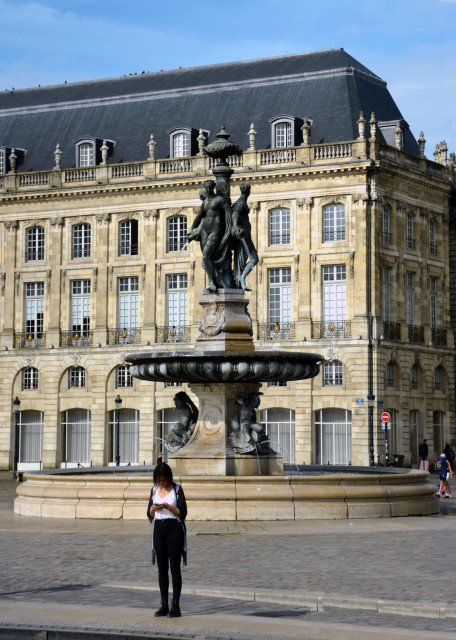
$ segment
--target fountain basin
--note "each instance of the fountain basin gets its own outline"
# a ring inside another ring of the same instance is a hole
[[[419,470],[370,468],[360,469],[349,467],[335,471],[325,468],[312,467],[307,474],[283,476],[175,476],[175,481],[182,484],[188,503],[188,520],[221,520],[225,521],[339,519],[351,519],[438,514],[439,507],[434,484],[430,482],[428,473]],[[119,472],[107,469],[61,470],[24,473],[24,482],[18,485],[14,508],[16,514],[39,517],[144,520],[150,492],[153,483],[151,467],[135,471],[123,469]]]
[[[137,378],[150,381],[170,381],[192,383],[252,383],[290,381],[306,379],[317,376],[322,356],[318,354],[273,350],[251,351],[199,351],[153,352],[129,355],[127,360],[131,363],[130,374]]]

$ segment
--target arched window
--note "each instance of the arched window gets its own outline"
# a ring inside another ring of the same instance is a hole
[[[399,415],[397,410],[393,409],[389,409],[390,417],[390,429],[388,430],[389,448],[389,458],[391,461],[394,454],[401,454],[402,444],[402,440],[401,435],[399,432]]]
[[[72,259],[87,257],[90,257],[91,247],[91,225],[86,223],[73,225],[72,230]]]
[[[62,425],[64,449],[64,464],[69,463],[74,466],[77,464],[89,463],[90,457],[91,411],[77,408],[68,410],[62,413]]]
[[[280,115],[269,120],[271,127],[271,148],[284,148],[293,146],[297,144],[296,139],[296,133],[298,124],[298,120],[292,116]]]
[[[351,462],[352,452],[352,434],[351,411],[343,409],[333,408],[327,408],[315,412],[314,419],[317,447],[317,464],[338,464],[347,465]]]
[[[343,384],[343,367],[342,362],[337,360],[335,361],[324,362],[324,370],[323,372],[324,378],[323,380],[324,386],[339,386]]]
[[[40,261],[44,259],[44,228],[40,226],[28,228],[27,231],[26,261]]]
[[[82,142],[77,147],[77,165],[80,167],[84,167],[93,166],[95,163],[95,142]]]
[[[167,220],[167,248],[168,252],[176,252],[181,250],[185,244],[187,231],[187,216],[173,216]]]
[[[31,390],[38,389],[38,378],[39,374],[37,369],[33,367],[28,367],[23,370],[22,381],[22,390]]]
[[[323,207],[323,241],[325,242],[345,240],[345,208],[343,204],[331,204]]]
[[[395,374],[395,367],[393,362],[389,362],[386,366],[385,375],[385,386],[388,387],[393,387],[393,389],[396,385]]]
[[[132,409],[119,409],[119,446],[120,464],[137,464],[139,453],[139,411]],[[110,413],[110,427],[112,447],[111,454],[111,462],[116,462],[116,440],[117,426],[116,422],[117,418],[116,413],[116,409]]]
[[[34,410],[27,410],[19,412],[19,457],[18,470],[27,470],[40,469],[42,460],[43,422],[43,412]]]
[[[133,378],[129,371],[129,366],[125,365],[119,365],[116,370],[116,388],[124,388],[133,387]]]
[[[277,208],[269,211],[269,245],[282,245],[290,243],[290,210],[286,208]]]
[[[172,157],[177,158],[184,157],[188,157],[190,154],[190,134],[184,131],[175,133],[172,137]]]
[[[84,368],[79,366],[69,368],[68,383],[68,388],[84,388],[86,384],[86,372]]]
[[[433,380],[433,384],[434,390],[439,391],[445,392],[446,388],[446,376],[445,371],[442,366],[438,366],[434,371]]]
[[[265,409],[261,413],[261,423],[265,426],[265,430],[269,440],[270,447],[275,451],[282,455],[284,463],[295,463],[295,413],[292,409],[278,408]]]
[[[119,256],[130,255],[138,255],[138,221],[134,219],[122,221],[119,226]]]

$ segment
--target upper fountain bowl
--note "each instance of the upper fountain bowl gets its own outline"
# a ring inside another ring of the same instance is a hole
[[[130,355],[127,360],[131,363],[130,370],[131,375],[137,378],[150,381],[200,383],[236,383],[281,382],[306,379],[316,376],[319,372],[319,364],[323,358],[320,354],[270,350],[248,352],[196,351],[154,352]]]

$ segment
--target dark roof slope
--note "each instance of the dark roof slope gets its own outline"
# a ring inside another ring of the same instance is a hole
[[[212,140],[223,122],[232,139],[246,149],[248,145],[247,133],[252,121],[258,134],[256,144],[258,149],[271,147],[270,118],[284,114],[312,120],[311,143],[351,140],[357,136],[356,122],[361,109],[368,120],[374,110],[378,120],[402,120],[402,116],[382,80],[340,48],[327,51],[145,74],[95,81],[29,89],[0,94],[0,145],[25,149],[27,153],[19,170],[42,170],[51,168],[54,163],[53,152],[58,141],[63,152],[62,166],[70,167],[75,165],[74,140],[86,135],[116,141],[110,162],[127,162],[145,159],[148,154],[147,144],[150,134],[154,134],[157,142],[156,157],[169,157],[169,130],[176,126],[186,126],[209,131]],[[406,136],[406,149],[418,154],[417,143],[410,134]]]

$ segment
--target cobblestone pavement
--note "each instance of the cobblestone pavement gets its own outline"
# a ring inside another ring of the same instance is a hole
[[[287,590],[291,594],[296,590],[403,602],[448,604],[456,611],[456,589],[453,585],[456,554],[456,500],[444,500],[440,517],[339,521],[216,523],[188,522],[189,563],[183,570],[184,585],[218,588]],[[157,604],[156,567],[151,567],[150,554],[151,529],[148,522],[75,520],[26,518],[12,514],[12,503],[15,487],[8,474],[0,471],[0,603],[51,603],[55,606],[68,605],[126,607],[153,611]],[[380,627],[445,633],[447,637],[456,637],[454,619],[396,615],[356,609],[325,608],[317,611],[287,603],[246,602],[244,598],[237,600],[184,593],[181,603],[185,616],[210,616],[214,613],[257,618]]]

